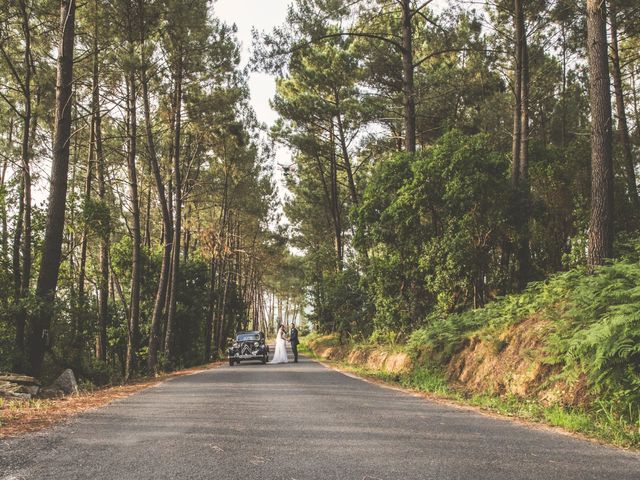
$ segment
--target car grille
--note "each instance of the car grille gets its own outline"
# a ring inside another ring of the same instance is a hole
[[[242,355],[246,355],[251,354],[251,349],[249,345],[247,344],[243,344],[240,350],[240,354]]]

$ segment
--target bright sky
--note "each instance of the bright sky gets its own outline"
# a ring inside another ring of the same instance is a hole
[[[292,0],[216,0],[213,7],[214,15],[229,24],[235,24],[237,28],[237,37],[242,46],[242,61],[245,66],[249,60],[252,43],[252,29],[256,28],[260,32],[270,32],[275,26],[282,25],[285,21],[288,6]],[[248,81],[252,105],[259,121],[271,126],[277,118],[277,114],[269,105],[269,100],[275,96],[275,78],[269,74],[251,72]],[[274,176],[280,197],[283,201],[286,193],[282,171],[278,166],[290,163],[291,153],[288,149],[281,145],[275,145],[274,170]]]
[[[284,23],[287,10],[290,0],[217,0],[213,7],[214,13],[217,17],[230,24],[235,23],[238,29],[237,36],[243,47],[242,58],[245,65],[248,60],[252,41],[251,34],[252,27],[260,31],[271,31],[274,27]],[[251,73],[248,81],[251,94],[251,102],[260,121],[272,125],[277,115],[269,106],[269,99],[275,95],[275,80],[272,76],[260,73]]]

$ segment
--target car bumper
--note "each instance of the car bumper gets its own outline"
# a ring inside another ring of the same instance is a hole
[[[249,354],[243,354],[245,355],[237,354],[230,354],[229,353],[228,358],[232,359],[247,360],[261,360],[266,354],[266,352],[259,352],[261,353]]]

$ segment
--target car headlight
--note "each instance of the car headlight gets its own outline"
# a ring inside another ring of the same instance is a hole
[[[260,345],[259,342],[254,342],[254,347],[258,347]]]
[[[233,343],[232,347],[234,348],[238,348],[238,346],[239,346],[237,342]]]

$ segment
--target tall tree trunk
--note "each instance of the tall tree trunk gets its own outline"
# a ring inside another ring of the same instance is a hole
[[[632,99],[633,107],[633,115],[635,119],[636,131],[636,137],[640,135],[640,109],[638,99],[638,89],[636,81],[636,63],[632,61],[630,66],[631,80]]]
[[[634,161],[631,141],[628,127],[623,89],[618,43],[618,35],[616,1],[611,1],[609,14],[610,24],[612,74],[616,102],[617,124],[618,134],[623,153],[623,165],[627,187],[627,194],[636,216],[640,213],[640,204],[636,179]]]
[[[90,126],[89,145],[87,159],[87,170],[85,180],[85,186],[84,199],[85,203],[90,201],[92,192],[92,181],[94,164],[95,146],[95,110],[96,106],[93,101],[92,96],[92,116],[90,120]],[[80,311],[83,311],[85,300],[85,286],[86,264],[88,240],[88,228],[85,224],[83,228],[81,243],[81,251],[78,282],[78,304]],[[97,76],[94,65],[92,84],[92,92],[97,88]],[[97,38],[94,42],[94,63],[95,65],[97,54]],[[98,29],[96,25],[94,32]]]
[[[350,156],[349,154],[345,131],[341,113],[338,110],[337,118],[337,122],[339,141],[342,153],[344,166],[346,170],[349,190],[353,204],[357,206],[359,202],[358,193],[356,188]],[[339,93],[336,88],[335,93],[335,100],[337,109],[340,110],[340,100]]]
[[[222,324],[222,311],[226,298],[222,291],[227,267],[227,257],[226,257],[229,217],[229,207],[228,198],[230,173],[226,148],[223,149],[224,171],[224,184],[222,194],[220,215],[218,219],[219,233],[219,243],[214,246],[214,254],[218,255],[220,259],[218,262],[219,266],[218,271],[218,285],[216,289],[216,305],[214,311],[214,315],[212,319],[213,325],[215,355],[219,352],[222,346],[222,337],[223,333]]]
[[[73,331],[72,335],[74,347],[78,348],[81,342],[81,334],[82,330],[81,319],[82,314],[85,310],[85,287],[86,267],[88,240],[89,233],[87,224],[85,224],[82,231],[80,260],[79,265],[77,305],[73,317]],[[92,113],[92,117],[90,120],[90,128],[89,145],[87,159],[87,170],[85,180],[85,184],[84,199],[85,203],[91,200],[94,156],[95,134],[95,114]],[[91,88],[96,88],[94,83]]]
[[[72,154],[70,154],[70,167],[71,169],[69,182],[72,189],[72,194],[74,193],[73,188],[77,185],[76,178],[79,164],[80,152],[80,136],[76,134],[73,137]],[[70,246],[75,245],[76,238],[76,234],[73,229],[69,229],[66,233],[66,237],[63,238],[63,242]],[[68,263],[71,270],[75,271],[76,267],[76,255],[75,248],[68,249]],[[68,225],[76,225],[76,209],[71,209],[67,218]],[[75,90],[72,95],[73,107],[72,116],[73,120],[78,118],[78,109],[75,97]],[[77,299],[76,293],[77,285],[72,281],[69,287],[69,296],[73,299]]]
[[[222,330],[220,322],[221,315],[222,297],[223,280],[225,275],[226,260],[223,256],[220,260],[218,269],[215,290],[216,288],[216,294],[214,310],[212,317],[213,343],[214,355],[217,355],[221,348],[222,344],[221,336],[222,334]]]
[[[184,230],[183,237],[183,260],[185,263],[188,262],[191,245],[191,230],[188,225]],[[185,218],[187,219],[191,218],[192,209],[189,203],[186,213]],[[186,188],[183,188],[183,192],[187,190]]]
[[[335,139],[333,131],[333,123],[332,121],[331,128],[330,177],[330,197],[332,214],[334,221],[334,235],[336,255],[337,265],[337,271],[343,271],[343,253],[342,230],[337,173],[337,165],[335,149]]]
[[[230,264],[226,274],[226,278],[222,297],[220,315],[220,332],[219,337],[220,347],[222,347],[222,343],[228,338],[228,324],[226,312],[227,308],[227,296],[229,288],[231,282],[231,278],[232,270]]]
[[[564,149],[566,145],[567,129],[567,100],[566,96],[567,78],[567,51],[566,28],[565,21],[562,20],[561,28],[562,42],[562,81],[561,100],[562,104],[561,115],[561,147]]]
[[[283,320],[282,301],[280,297],[278,295],[277,300],[277,311],[278,325],[282,324]]]
[[[22,27],[25,41],[24,62],[24,93],[25,109],[21,151],[23,178],[24,198],[23,223],[24,235],[22,246],[22,270],[20,292],[20,298],[28,294],[31,277],[32,259],[32,229],[31,225],[32,209],[32,199],[31,190],[32,184],[30,162],[33,136],[32,127],[32,102],[31,83],[33,64],[31,57],[31,34],[29,16],[24,0],[19,1],[22,18]]]
[[[29,19],[30,15],[24,0],[20,0],[19,4],[24,42],[24,52],[23,61],[24,75],[22,85],[22,89],[24,100],[23,125],[21,147],[21,190],[19,202],[19,212],[20,216],[16,230],[16,240],[14,244],[14,262],[16,289],[15,301],[19,303],[20,299],[28,295],[31,278],[32,258],[32,230],[31,226],[32,206],[31,185],[32,187],[30,160],[32,151],[31,146],[33,138],[32,133],[32,81],[33,65],[31,55],[31,32]],[[26,312],[21,304],[19,305],[15,316],[16,322],[16,333],[15,344],[20,355],[15,369],[20,369],[24,367],[20,362],[24,361],[24,339],[26,324]],[[20,249],[22,254],[22,263],[20,272],[16,275],[17,271],[20,267]]]
[[[170,295],[168,304],[167,325],[165,340],[165,353],[168,359],[172,358],[172,347],[175,323],[176,305],[176,295],[178,284],[180,261],[181,227],[182,213],[182,186],[180,158],[181,126],[182,92],[182,67],[181,60],[179,60],[176,75],[175,122],[173,146],[174,144],[173,164],[175,184],[174,205],[174,229],[172,255],[172,263],[170,285]]]
[[[528,185],[529,141],[529,94],[530,86],[528,45],[524,11],[521,7],[518,21],[520,24],[520,30],[522,37],[520,41],[521,57],[521,79],[520,86],[521,90],[520,101],[520,121],[521,125],[520,132],[519,179],[519,183],[523,185]]]
[[[20,179],[20,183],[18,195],[18,210],[16,218],[16,222],[14,235],[12,243],[12,268],[14,288],[14,295],[16,300],[19,300],[20,296],[22,282],[21,255],[25,200],[24,175],[21,171]]]
[[[231,271],[231,267],[225,256],[219,274],[220,279],[218,296],[216,321],[214,325],[215,333],[214,343],[217,351],[219,351],[223,347],[224,335],[224,326],[227,294],[230,281]]]
[[[517,193],[519,197],[518,226],[518,265],[517,280],[519,289],[524,288],[531,277],[531,265],[529,241],[530,234],[529,229],[530,194],[528,174],[529,152],[529,93],[530,87],[528,46],[524,7],[520,0],[515,1],[519,5],[516,11],[517,32],[521,36],[515,41],[519,45],[520,69],[520,108],[519,117],[520,127],[519,132],[520,136],[519,145],[520,151],[518,157]]]
[[[268,319],[268,320],[270,327],[274,326],[275,320],[275,297],[272,291],[269,296]]]
[[[325,172],[322,159],[317,155],[315,157],[316,164],[325,197],[325,208],[327,215],[327,221],[333,230],[334,242],[334,249],[336,256],[336,270],[341,271],[343,267],[343,252],[342,233],[341,216],[338,185],[337,180],[337,168],[334,118],[331,118],[329,124],[329,173]]]
[[[9,251],[8,234],[8,227],[7,210],[5,186],[6,182],[6,176],[9,164],[9,158],[5,157],[2,163],[2,167],[0,171],[0,212],[2,227],[0,242],[0,247],[1,251],[0,254],[3,261],[7,260]],[[9,140],[12,136],[13,126],[13,117],[9,123]]]
[[[132,215],[132,229],[133,239],[132,252],[130,313],[128,329],[127,348],[125,372],[125,379],[129,379],[137,367],[137,351],[139,344],[140,293],[141,267],[141,232],[140,209],[136,164],[137,136],[135,70],[127,73],[128,91],[128,164]],[[133,57],[133,42],[130,38],[131,53]]]
[[[591,168],[592,172],[591,197],[591,209],[588,240],[588,264],[591,268],[604,263],[605,259],[613,257],[613,170],[612,147],[611,102],[606,31],[606,4],[600,0],[587,0],[587,44],[589,75],[591,115]]]
[[[211,360],[211,353],[213,329],[215,312],[216,290],[216,259],[215,255],[212,255],[210,266],[210,279],[209,302],[209,310],[205,324],[205,340],[204,357],[205,364]]]
[[[404,145],[406,151],[412,153],[416,152],[416,117],[415,106],[414,73],[412,35],[412,22],[413,14],[411,6],[411,0],[402,0],[402,71],[403,89],[405,138]]]
[[[110,251],[110,225],[108,219],[101,219],[105,222],[101,224],[100,233],[100,247],[99,251],[100,273],[98,284],[98,320],[97,325],[98,335],[97,344],[101,347],[96,349],[97,358],[102,361],[106,361],[106,355],[102,354],[106,351],[107,337],[109,289],[110,263],[109,255]],[[106,202],[105,161],[102,141],[101,120],[99,78],[99,51],[97,43],[98,33],[96,29],[96,43],[94,43],[92,106],[94,136],[95,142],[95,155],[97,171],[98,189],[98,195],[102,203]]]
[[[155,183],[158,200],[160,204],[163,226],[163,239],[164,247],[161,267],[151,320],[151,325],[149,339],[148,370],[150,374],[157,374],[158,352],[160,348],[161,331],[171,260],[173,229],[165,188],[159,164],[152,126],[150,99],[147,71],[147,59],[142,57],[141,79],[145,122],[145,133],[148,156]],[[144,2],[139,3],[139,12],[141,42],[144,46],[146,39],[146,31],[144,27]]]
[[[79,268],[78,291],[79,307],[82,309],[84,305],[85,297],[86,258],[87,257],[88,235],[88,229],[86,225],[83,228],[81,243],[81,252]],[[92,189],[93,163],[95,139],[94,136],[95,131],[94,120],[92,118],[90,129],[89,148],[87,162],[87,169],[85,181],[85,188],[84,195],[85,203],[91,199]]]
[[[71,125],[73,70],[73,58],[75,34],[75,16],[76,4],[75,0],[60,0],[60,43],[58,52],[55,111],[55,124],[50,194],[45,233],[42,249],[42,258],[36,290],[36,298],[39,303],[37,312],[30,323],[29,344],[30,372],[36,375],[40,373],[48,340],[48,332],[53,314],[53,309],[60,265],[64,225],[68,174]]]
[[[523,15],[522,0],[514,0],[515,47],[515,55],[514,82],[513,86],[514,94],[513,127],[512,150],[511,181],[513,187],[517,188],[519,184],[520,170],[520,156],[522,149],[521,145],[522,139],[522,123],[521,119],[522,107],[522,58],[523,56],[522,41],[524,37],[523,24],[520,20]]]
[[[232,238],[233,242],[233,251],[235,254],[235,273],[234,277],[235,289],[239,298],[243,298],[242,281],[241,283],[242,275],[242,269],[240,251],[241,246],[240,239],[240,225],[239,214],[238,219],[235,223],[235,230],[233,233],[234,237]]]
[[[99,128],[97,124],[99,120],[99,107],[100,99],[98,87],[98,62],[99,58],[98,43],[99,30],[97,13],[98,9],[98,0],[94,0],[93,9],[93,64],[91,80],[91,114],[89,138],[89,151],[87,155],[87,172],[84,195],[86,203],[91,199],[93,178],[93,170],[98,162],[96,151],[96,133]],[[80,247],[80,271],[78,277],[78,310],[74,315],[76,322],[74,336],[76,344],[80,343],[82,328],[80,321],[81,312],[85,312],[85,283],[88,239],[89,235],[88,229],[85,225],[82,232],[82,243]],[[96,344],[96,354],[103,350],[102,346],[106,344],[106,338],[102,339],[101,333],[107,331],[105,322],[103,331],[101,322],[98,321],[98,340]],[[98,304],[99,319],[101,311],[100,298]],[[100,296],[101,283],[98,279],[98,288]],[[98,190],[102,191],[103,187],[98,185]],[[99,193],[101,201],[103,196]],[[104,171],[103,176],[102,181],[104,181]]]
[[[186,229],[184,233],[183,257],[183,261],[186,263],[189,259],[189,255],[191,251],[191,242],[192,236],[191,231],[190,229]],[[186,218],[189,218],[189,214],[188,212]]]
[[[145,248],[150,251],[151,247],[151,199],[152,195],[151,192],[151,188],[148,188],[147,193],[146,200],[145,223],[144,236],[143,236]]]
[[[85,193],[87,199],[91,197],[93,162],[97,171],[98,189],[98,195],[101,202],[106,202],[105,167],[102,140],[99,83],[99,28],[97,15],[94,19],[93,63],[92,70],[92,91],[91,110],[92,114],[87,178]],[[99,361],[106,362],[108,311],[109,281],[109,234],[110,226],[107,219],[102,219],[104,223],[100,227],[100,247],[99,251],[100,263],[100,276],[98,282],[98,314],[96,346],[96,357]],[[83,238],[80,279],[80,306],[84,309],[84,263],[86,258],[87,234],[85,230]],[[93,8],[97,11],[99,2],[96,1]]]

